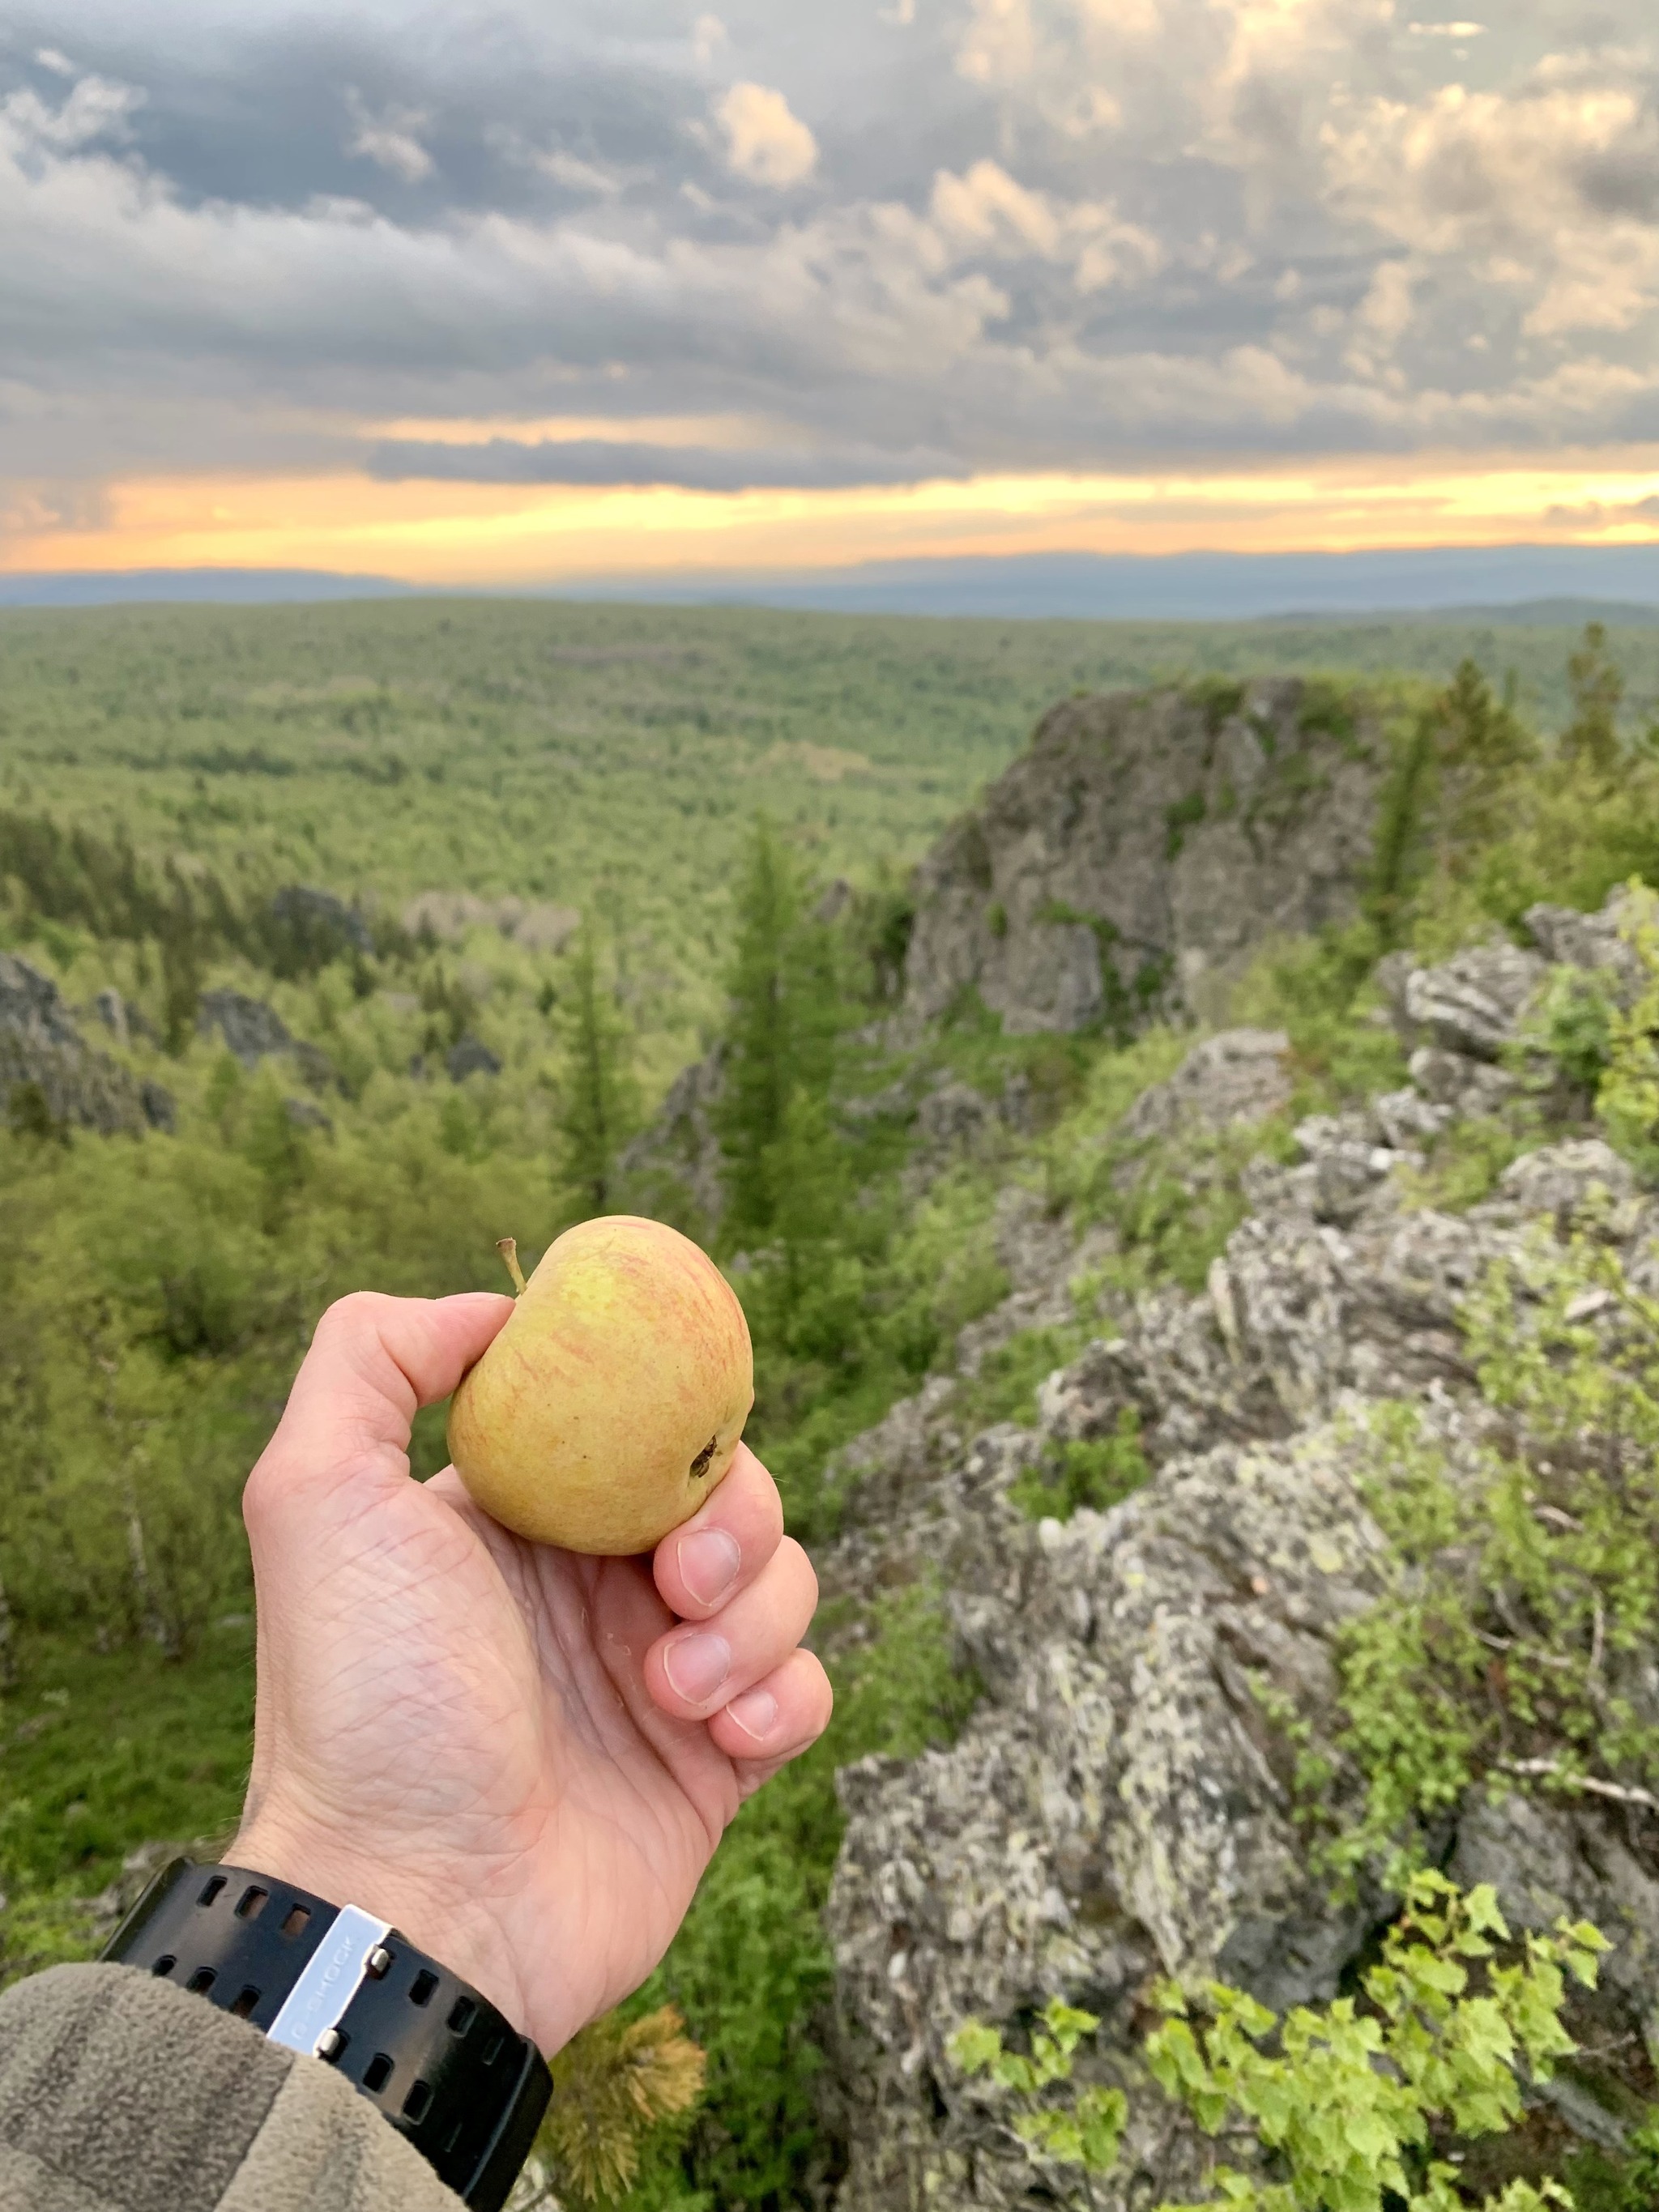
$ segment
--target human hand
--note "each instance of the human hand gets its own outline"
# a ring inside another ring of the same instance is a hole
[[[672,1941],[720,1837],[744,1798],[822,1734],[832,1698],[821,1662],[798,1646],[816,1605],[817,1579],[802,1548],[785,1535],[775,1486],[747,1447],[706,1504],[646,1559],[595,1559],[518,1540],[473,1504],[452,1468],[422,1485],[410,1478],[406,1452],[416,1408],[447,1396],[513,1310],[511,1299],[478,1293],[431,1302],[360,1293],[324,1314],[280,1423],[244,1494],[258,1597],[256,1740],[246,1808],[228,1859],[379,1915],[477,1987],[548,2054],[643,1980]]]

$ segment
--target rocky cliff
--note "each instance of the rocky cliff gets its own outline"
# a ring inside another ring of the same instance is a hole
[[[1039,723],[1030,748],[989,790],[980,807],[950,830],[917,872],[917,910],[905,968],[906,1006],[924,1020],[939,1016],[974,989],[1012,1034],[1103,1027],[1126,1033],[1154,1012],[1209,1009],[1221,984],[1265,937],[1301,933],[1350,915],[1371,857],[1374,813],[1387,748],[1374,708],[1322,685],[1279,679],[1073,699],[1057,705]]]
[[[0,1110],[15,1124],[43,1134],[76,1126],[108,1135],[172,1127],[173,1099],[160,1084],[138,1079],[123,1065],[88,1046],[54,981],[22,959],[0,952]],[[125,1042],[128,1034],[127,1011],[112,992],[99,1010],[100,1018]]]
[[[1314,1863],[1291,1742],[1271,1714],[1297,1711],[1317,1742],[1338,1733],[1338,1642],[1398,1571],[1366,1485],[1378,1467],[1377,1407],[1408,1400],[1449,1468],[1471,1473],[1511,1416],[1483,1398],[1458,1322],[1461,1304],[1487,1267],[1587,1225],[1639,1286],[1659,1282],[1659,1205],[1592,1127],[1516,1157],[1481,1202],[1454,1213],[1425,1201],[1428,1148],[1516,1107],[1513,1042],[1555,959],[1595,970],[1626,995],[1632,978],[1616,917],[1537,908],[1528,919],[1534,948],[1493,944],[1431,969],[1395,957],[1377,981],[1411,1057],[1409,1086],[1297,1127],[1294,1159],[1259,1159],[1245,1173],[1250,1207],[1195,1297],[1170,1291],[1122,1301],[1111,1328],[1042,1386],[1035,1422],[965,1431],[961,1381],[941,1376],[845,1455],[860,1477],[844,1534],[818,1560],[831,1597],[935,1577],[984,1698],[955,1746],[908,1763],[872,1759],[841,1774],[847,1828],[828,1913],[838,1972],[833,2117],[848,2147],[841,2212],[909,2212],[917,2203],[995,2207],[1051,2201],[1049,2186],[946,2057],[948,2037],[971,2014],[1014,2026],[1056,1994],[1103,2017],[1095,2074],[1130,2088],[1133,2117],[1122,2166],[1090,2199],[1103,2212],[1201,2193],[1205,2143],[1148,2085],[1137,2061],[1145,1990],[1157,1973],[1228,1978],[1274,2007],[1333,1996],[1389,1908],[1365,1881],[1346,1897]],[[1601,2056],[1536,2093],[1538,2128],[1612,2147],[1652,2087],[1659,2036],[1659,1838],[1639,1790],[1567,1800],[1493,1781],[1449,1810],[1431,1847],[1457,1880],[1492,1881],[1514,1927],[1549,1927],[1560,1911],[1594,1918],[1616,1942],[1589,2039]],[[1284,1104],[1283,1037],[1253,1030],[1211,1038],[1129,1113],[1133,1131],[1224,1127]],[[1112,1510],[1033,1522],[1013,1492],[1067,1443],[1118,1434],[1127,1413],[1140,1434],[1151,1480]],[[1099,1254],[1026,1194],[1010,1194],[1004,1237],[1021,1317],[1065,1310],[1067,1283]],[[1650,1720],[1659,1714],[1659,1678],[1645,1650],[1613,1662],[1607,1693]],[[1339,1826],[1355,1808],[1340,1763],[1319,1814]]]

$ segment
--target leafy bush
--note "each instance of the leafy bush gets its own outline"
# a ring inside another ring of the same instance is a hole
[[[1505,2133],[1522,2115],[1522,2075],[1540,2082],[1576,2047],[1562,2021],[1569,1979],[1593,1990],[1607,1941],[1591,1924],[1559,1920],[1553,1933],[1513,1939],[1488,1885],[1463,1893],[1440,1874],[1417,1875],[1358,1994],[1279,2016],[1240,1990],[1212,1981],[1195,1992],[1166,1980],[1152,1994],[1162,2021],[1146,2037],[1144,2057],[1152,2079],[1208,2134],[1253,2154],[1250,2171],[1218,2164],[1206,2205],[1235,2212],[1453,2212],[1468,2203],[1447,2141]],[[948,2056],[967,2078],[984,2076],[997,2092],[1000,2121],[1057,2194],[1065,2192],[1064,2167],[1101,2175],[1115,2168],[1130,2108],[1121,2089],[1092,2085],[1060,2094],[1073,2080],[1079,2045],[1099,2027],[1095,2016],[1052,1998],[1030,2030],[1029,2055],[1009,2051],[1000,2031],[970,2019],[948,2041]],[[1513,2182],[1484,2212],[1539,2212],[1574,2202],[1557,2181]],[[1164,2203],[1158,2212],[1205,2212],[1205,2207]]]
[[[1385,1937],[1381,1961],[1362,1976],[1364,2002],[1346,1996],[1319,2009],[1298,2006],[1282,2020],[1238,1990],[1212,1983],[1195,2002],[1169,1983],[1158,1996],[1165,2022],[1147,2039],[1147,2061],[1155,2079],[1213,2136],[1237,2130],[1267,2152],[1282,2180],[1220,2166],[1212,2203],[1237,2212],[1454,2212],[1464,2203],[1455,2165],[1434,2152],[1437,2130],[1468,2138],[1512,2128],[1523,2109],[1519,2072],[1540,2081],[1575,2047],[1560,2021],[1568,1978],[1594,1989],[1599,1955],[1611,1947],[1589,1923],[1559,1921],[1553,1935],[1527,1934],[1511,1963],[1501,1957],[1510,1936],[1489,1886],[1462,1893],[1442,1875],[1425,1872],[1410,1883],[1403,1912]],[[1486,2212],[1536,2212],[1572,2202],[1558,2183],[1512,2183]]]

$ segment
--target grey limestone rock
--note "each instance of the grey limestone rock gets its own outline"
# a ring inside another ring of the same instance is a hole
[[[1133,2009],[1150,1976],[1160,1971],[1231,1975],[1275,2004],[1329,1995],[1376,1915],[1366,1900],[1336,1911],[1310,1876],[1252,1682],[1270,1681],[1299,1698],[1329,1697],[1331,1638],[1373,1595],[1383,1545],[1353,1488],[1341,1443],[1328,1431],[1285,1446],[1222,1450],[1170,1465],[1152,1486],[1110,1513],[1032,1527],[1010,1515],[1002,1494],[1024,1460],[1012,1439],[991,1431],[951,1480],[935,1534],[963,1648],[988,1683],[988,1698],[956,1745],[912,1764],[868,1759],[840,1777],[848,1827],[826,1915],[838,1965],[844,2092],[861,2116],[852,2134],[843,2212],[917,2202],[1018,2203],[1032,2178],[975,2160],[975,2101],[944,2054],[946,2039],[969,2014],[1007,2020],[1059,1993],[1087,2003],[1107,2021],[1105,2042],[1133,2079]],[[1172,2146],[1132,2141],[1129,2157],[1095,2197],[1102,2209],[1138,2202],[1147,2158]]]
[[[198,1031],[205,1036],[217,1031],[227,1048],[247,1068],[254,1068],[263,1058],[292,1053],[295,1042],[273,1007],[231,988],[219,988],[203,993],[198,1013]]]
[[[1342,738],[1304,715],[1307,689],[1294,679],[1241,685],[1236,704],[1167,690],[1064,701],[1042,719],[1029,750],[989,790],[980,810],[955,825],[917,872],[917,914],[907,957],[906,1000],[912,1014],[931,1019],[973,988],[1013,1034],[1082,1029],[1097,1022],[1125,1030],[1153,1012],[1204,1006],[1266,936],[1304,931],[1351,915],[1370,856],[1371,823],[1383,757],[1379,732],[1363,721]]]
[[[340,946],[365,953],[372,950],[372,935],[362,913],[331,892],[307,886],[295,885],[281,888],[270,899],[271,915],[302,943],[322,951]]]
[[[1515,1036],[1521,1017],[1544,980],[1547,965],[1540,957],[1505,941],[1473,948],[1437,968],[1413,969],[1406,978],[1400,1001],[1407,1029],[1439,1049],[1490,1062]]]
[[[687,1212],[706,1236],[718,1227],[725,1206],[723,1154],[715,1120],[726,1088],[724,1050],[719,1044],[702,1059],[687,1066],[675,1079],[654,1121],[620,1155],[619,1171],[626,1182],[637,1187],[645,1208],[676,1219]]]
[[[985,1697],[955,1746],[910,1763],[866,1759],[839,1778],[848,1826],[827,1911],[838,1972],[830,2111],[848,2148],[840,2212],[908,2212],[917,2203],[1005,2209],[1046,2202],[1042,2179],[995,2135],[983,2095],[950,2064],[947,2039],[969,2014],[1012,2022],[1060,1993],[1102,2016],[1089,2075],[1128,2087],[1134,2116],[1119,2171],[1093,2185],[1096,2212],[1139,2212],[1201,2170],[1200,2145],[1139,2073],[1138,2001],[1155,1972],[1216,1974],[1278,2007],[1332,1995],[1389,1908],[1365,1890],[1344,1903],[1312,1869],[1292,1810],[1288,1744],[1266,1721],[1263,1692],[1289,1699],[1320,1729],[1335,1717],[1334,1640],[1382,1588],[1388,1548],[1357,1486],[1368,1404],[1411,1398],[1459,1466],[1474,1467],[1503,1419],[1481,1399],[1456,1327],[1458,1307],[1490,1262],[1518,1254],[1527,1237],[1587,1225],[1622,1243],[1638,1273],[1659,1237],[1659,1211],[1599,1138],[1572,1139],[1522,1156],[1487,1200],[1457,1217],[1402,1203],[1399,1175],[1458,1110],[1411,1090],[1299,1127],[1300,1165],[1263,1165],[1252,1182],[1254,1211],[1231,1237],[1201,1296],[1148,1296],[1039,1391],[1036,1425],[957,1434],[956,1383],[940,1376],[842,1457],[874,1486],[867,1510],[853,1492],[846,1532],[819,1561],[827,1589],[846,1595],[937,1575],[963,1658],[984,1681]],[[1490,1879],[1516,1926],[1549,1926],[1559,1912],[1596,1919],[1620,1946],[1578,2024],[1588,2042],[1659,2051],[1659,1883],[1605,1806],[1565,1808],[1519,1798],[1472,1802],[1447,1822],[1450,1871],[1463,1882]],[[1012,1508],[1010,1486],[1053,1445],[1109,1435],[1133,1411],[1154,1476],[1111,1512],[1032,1525]],[[1625,2130],[1590,2069],[1541,2089],[1572,2134],[1615,2148]],[[1052,1287],[1071,1231],[1026,1200],[1008,1202],[1008,1247]]]
[[[1132,1138],[1164,1138],[1188,1127],[1217,1132],[1231,1125],[1263,1120],[1288,1105],[1293,1087],[1287,1063],[1290,1040],[1284,1031],[1244,1028],[1223,1031],[1195,1048],[1172,1077],[1145,1091],[1123,1119],[1122,1133]]]
[[[498,1056],[474,1034],[468,1032],[460,1037],[446,1055],[445,1066],[452,1082],[459,1084],[477,1074],[493,1076],[501,1073],[502,1063]]]
[[[1525,925],[1544,957],[1552,963],[1607,974],[1613,981],[1618,996],[1626,1004],[1634,998],[1644,980],[1640,960],[1625,932],[1626,893],[1621,885],[1610,893],[1601,909],[1592,913],[1546,904],[1534,905],[1524,915]]]
[[[0,952],[0,1110],[18,1114],[20,1097],[33,1100],[33,1109],[48,1126],[82,1127],[103,1135],[142,1134],[150,1122],[142,1087],[127,1068],[86,1046],[53,981],[21,958]]]

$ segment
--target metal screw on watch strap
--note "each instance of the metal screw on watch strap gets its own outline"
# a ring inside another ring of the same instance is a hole
[[[106,1948],[103,1959],[145,1969],[204,1997],[292,2050],[330,2063],[371,2100],[475,2212],[499,2212],[529,2151],[550,2094],[550,2075],[538,2051],[478,1992],[420,1952],[395,1929],[352,1905],[341,1907],[255,1871],[176,1860],[155,1878]]]

